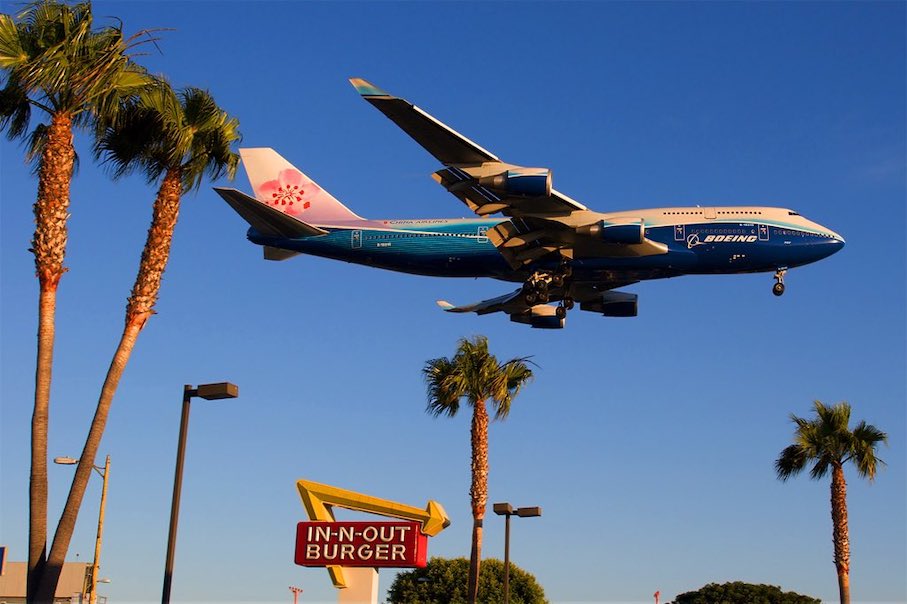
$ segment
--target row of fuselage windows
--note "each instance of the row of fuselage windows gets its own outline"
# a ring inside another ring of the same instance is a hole
[[[406,238],[429,237],[460,237],[464,238],[477,237],[473,234],[457,233],[383,233],[378,235],[369,235],[363,238],[366,240],[376,240],[395,239]]]
[[[750,210],[743,210],[725,211],[721,210],[716,212],[717,214],[724,215],[761,215],[762,211]],[[703,211],[665,211],[662,215],[702,215]]]
[[[756,233],[755,229],[749,228],[705,228],[698,231],[701,234],[728,234],[751,235],[757,234]]]
[[[803,231],[777,228],[773,230],[773,234],[780,236],[796,236],[805,237],[828,238],[833,238],[830,234],[807,232],[809,231]]]

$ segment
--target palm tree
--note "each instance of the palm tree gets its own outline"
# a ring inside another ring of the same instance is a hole
[[[240,139],[237,120],[221,110],[207,91],[189,87],[177,95],[166,82],[160,81],[155,87],[125,105],[115,119],[102,123],[96,146],[96,153],[112,166],[115,178],[141,169],[151,183],[160,180],[150,226],[133,289],[127,303],[124,329],[108,370],[75,476],[48,557],[47,570],[59,573],[72,535],[78,510],[88,483],[115,393],[140,332],[153,314],[170,251],[183,193],[199,188],[206,175],[214,180],[225,174],[233,178],[240,158],[230,147]],[[39,596],[52,596],[55,581],[43,581]]]
[[[471,482],[470,493],[472,513],[474,519],[468,581],[469,603],[474,603],[477,598],[481,554],[483,522],[487,500],[488,453],[488,432],[489,416],[486,402],[491,401],[495,420],[503,420],[508,416],[513,399],[533,374],[527,364],[528,358],[516,358],[500,364],[494,355],[489,353],[487,337],[477,336],[471,340],[461,339],[453,359],[443,357],[428,361],[422,370],[427,386],[428,401],[426,411],[436,417],[442,415],[453,417],[459,411],[461,399],[465,399],[473,410],[471,429]]]
[[[47,530],[47,431],[55,326],[56,290],[63,274],[70,200],[70,185],[76,158],[73,143],[73,128],[87,126],[99,116],[115,112],[120,96],[140,90],[149,81],[144,71],[130,60],[128,53],[141,33],[126,40],[119,24],[94,30],[90,1],[68,5],[58,0],[29,3],[18,15],[0,14],[0,64],[5,80],[0,91],[0,127],[10,139],[28,140],[27,158],[35,163],[39,182],[34,211],[36,226],[31,246],[39,282],[38,333],[34,408],[32,422],[31,472],[29,490],[29,549],[27,593],[30,599],[45,562]],[[40,123],[29,133],[33,107],[46,114],[50,123]]]
[[[850,604],[849,576],[850,556],[844,466],[848,461],[853,462],[860,477],[874,479],[878,466],[885,463],[875,455],[879,443],[887,442],[887,434],[862,420],[851,432],[849,426],[851,407],[847,402],[843,402],[827,407],[819,401],[814,401],[815,419],[804,419],[792,414],[791,419],[796,425],[794,443],[784,449],[774,464],[778,478],[784,481],[800,472],[809,464],[814,464],[810,470],[810,478],[821,479],[831,470],[831,511],[833,526],[834,559],[838,577],[840,600],[842,604]]]

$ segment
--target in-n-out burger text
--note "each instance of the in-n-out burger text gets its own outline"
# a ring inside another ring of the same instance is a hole
[[[427,536],[421,533],[421,524],[417,522],[300,522],[297,526],[297,536],[295,558],[296,565],[316,566],[415,567],[425,567],[427,560]]]

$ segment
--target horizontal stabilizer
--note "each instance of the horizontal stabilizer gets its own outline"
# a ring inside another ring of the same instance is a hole
[[[276,209],[270,207],[247,195],[235,189],[215,187],[214,189],[232,208],[258,232],[267,236],[294,238],[314,236],[327,234],[327,231],[303,222]]]
[[[300,252],[298,252],[277,247],[269,246],[264,246],[264,259],[272,261],[282,261],[291,258],[300,254]]]

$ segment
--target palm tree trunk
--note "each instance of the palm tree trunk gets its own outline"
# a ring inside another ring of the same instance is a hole
[[[840,600],[841,604],[850,604],[849,570],[850,564],[850,557],[846,494],[846,483],[842,464],[836,462],[833,466],[831,486],[831,511],[833,523],[833,537],[835,556],[835,562],[838,579]]]
[[[37,593],[39,602],[52,601],[75,525],[78,513],[92,470],[114,396],[139,334],[152,314],[159,291],[163,273],[168,263],[173,234],[178,217],[182,187],[180,170],[167,172],[155,201],[153,215],[133,290],[127,304],[125,327],[103,385],[96,410],[62,515],[60,519]]]
[[[52,118],[40,164],[38,195],[33,208],[36,226],[31,249],[35,257],[36,275],[39,281],[39,300],[35,392],[31,438],[31,465],[29,489],[29,551],[26,595],[29,602],[33,602],[36,588],[44,571],[47,535],[47,443],[55,329],[56,295],[59,281],[65,271],[63,264],[67,239],[67,223],[70,198],[70,185],[75,157],[72,134],[72,120],[70,114],[55,114]]]
[[[472,535],[472,541],[468,579],[468,600],[470,604],[474,604],[477,600],[479,575],[480,571],[483,524],[487,498],[488,452],[488,430],[489,418],[484,399],[474,404],[471,432],[472,459],[471,464],[472,479],[470,491],[471,502],[474,521]]]

